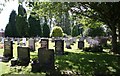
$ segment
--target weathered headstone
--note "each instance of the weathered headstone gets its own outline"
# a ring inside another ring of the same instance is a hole
[[[84,47],[84,41],[78,41],[78,48],[81,49]]]
[[[67,40],[66,41],[66,47],[67,49],[71,49],[71,44],[69,39]]]
[[[3,56],[3,61],[8,61],[13,58],[13,45],[12,41],[4,41],[4,53],[3,54],[4,58]]]
[[[55,40],[55,53],[58,55],[63,55],[64,53],[64,40]]]
[[[22,38],[22,42],[25,47],[26,45],[26,38]]]
[[[40,44],[41,42],[41,48],[45,48],[48,49],[49,47],[49,40],[47,39],[41,39]]]
[[[39,63],[40,71],[49,71],[54,69],[54,50],[52,49],[39,48],[38,51],[38,59]]]
[[[73,44],[73,38],[70,38],[70,42],[72,46]]]
[[[28,42],[29,42],[28,47],[29,45],[30,50],[35,51],[35,40],[32,38],[30,38]]]
[[[17,45],[21,44],[20,43],[20,38],[17,38]]]
[[[2,37],[1,43],[4,44],[4,40],[6,40]]]
[[[17,52],[18,50],[17,54],[18,58],[18,65],[21,66],[27,66],[29,64],[30,60],[30,52],[29,47],[17,47]]]
[[[102,37],[100,40],[100,45],[107,45],[107,38],[106,37]]]

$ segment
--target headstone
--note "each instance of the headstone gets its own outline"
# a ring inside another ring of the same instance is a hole
[[[20,38],[17,38],[17,45],[21,44],[20,43]]]
[[[45,71],[53,70],[54,68],[54,50],[52,49],[39,48],[38,51],[38,58],[40,70]]]
[[[18,65],[21,66],[27,66],[29,64],[30,60],[30,51],[28,47],[17,47],[17,52],[18,50],[17,54],[18,58]]]
[[[29,42],[28,47],[29,45],[30,50],[35,51],[35,40],[32,38],[30,38],[28,42]]]
[[[26,45],[26,38],[22,38],[22,42],[25,47]]]
[[[2,37],[1,43],[4,44],[4,38]]]
[[[51,42],[54,42],[55,40],[54,36],[53,38],[52,36]]]
[[[41,39],[40,44],[41,42],[41,48],[45,48],[48,49],[49,47],[49,40],[47,39]]]
[[[3,54],[4,58],[3,56],[3,61],[8,61],[13,58],[13,45],[12,41],[4,41],[4,53]]]
[[[78,41],[78,48],[81,49],[84,47],[84,41]]]
[[[69,44],[71,44],[69,38],[66,42],[66,47],[67,49],[71,49],[71,45]]]
[[[70,38],[70,44],[73,45],[73,38]]]
[[[73,37],[73,43],[77,42],[76,41],[76,37]]]
[[[55,40],[55,51],[57,55],[63,55],[64,53],[64,40]]]
[[[108,38],[104,37],[100,39],[100,45],[107,45],[107,39]]]

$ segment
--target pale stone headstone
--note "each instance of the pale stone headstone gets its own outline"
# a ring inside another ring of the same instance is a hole
[[[70,44],[73,45],[73,38],[70,38]]]
[[[4,44],[4,42],[5,38],[2,37],[1,43]]]
[[[57,55],[63,55],[64,53],[64,40],[55,40],[55,51]]]
[[[26,38],[22,38],[22,42],[25,47],[26,45]]]
[[[21,44],[20,43],[20,38],[17,38],[17,45]]]
[[[29,42],[29,45],[28,45],[31,50],[34,51],[35,51],[35,40],[32,38],[30,38],[28,42]]]
[[[66,47],[67,49],[71,49],[71,45],[70,47],[71,44],[69,38],[66,42]]]

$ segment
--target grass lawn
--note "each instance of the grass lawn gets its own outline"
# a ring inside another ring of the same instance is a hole
[[[55,56],[55,65],[59,70],[63,75],[63,73],[65,74],[69,74],[71,76],[71,75],[76,76],[82,75],[83,76],[97,76],[98,74],[104,76],[110,76],[110,75],[114,76],[118,76],[120,73],[120,56],[114,55],[107,53],[98,53],[86,52],[82,52],[82,50],[77,49],[77,44],[76,42],[73,46],[72,44],[72,49],[67,49],[65,47],[64,51],[69,53],[68,54],[61,56]],[[10,63],[11,62],[7,63],[0,62],[0,75],[5,74],[9,74],[5,76],[9,76],[11,74],[26,74],[25,76],[28,74],[28,76],[34,75],[32,76],[36,75],[41,76],[46,74],[44,73],[35,73],[31,72],[31,64],[28,65],[30,66],[24,67],[23,66],[21,71],[19,68],[22,68],[17,66],[15,67],[10,67]],[[13,48],[14,54],[14,58],[17,58],[17,48],[16,50],[17,46],[15,42],[14,46],[14,50]],[[37,56],[37,51],[29,53],[31,54],[31,59]],[[54,49],[54,43],[49,42],[51,43],[49,43],[49,48],[52,49]],[[36,51],[39,47],[40,46],[38,42],[36,44]],[[4,50],[2,49],[0,49],[0,55],[2,55]],[[87,45],[89,44],[85,43],[85,47],[89,46]]]

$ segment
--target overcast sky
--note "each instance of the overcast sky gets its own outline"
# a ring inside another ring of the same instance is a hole
[[[8,2],[4,5],[6,5],[3,9],[3,10],[0,15],[0,29],[3,28],[1,29],[5,29],[6,26],[8,22],[9,18],[9,16],[12,10],[16,10],[17,13],[18,5],[18,0],[11,1],[11,0],[9,1],[11,2]],[[0,2],[3,1],[5,0],[1,0]]]

